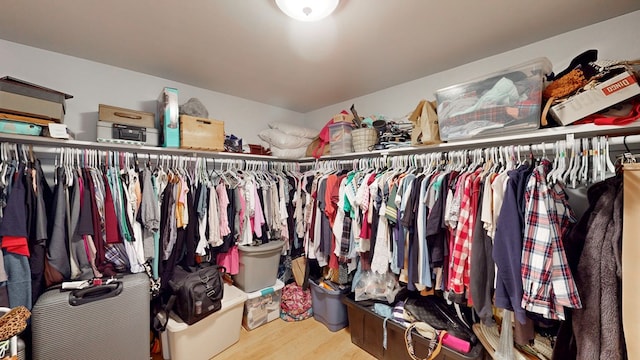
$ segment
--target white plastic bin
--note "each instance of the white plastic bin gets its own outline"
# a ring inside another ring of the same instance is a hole
[[[236,287],[225,284],[221,309],[205,318],[191,325],[182,322],[178,316],[172,313],[167,324],[166,329],[162,335],[163,356],[165,360],[171,359],[176,360],[207,360],[228,348],[239,340],[242,321],[243,307],[248,295]]]
[[[248,293],[272,286],[276,283],[278,268],[282,248],[285,242],[281,240],[276,240],[257,246],[243,245],[239,246],[239,270],[238,274],[233,276],[235,286]]]
[[[280,314],[280,307],[282,292],[284,285],[283,281],[277,280],[275,285],[247,294],[247,301],[245,302],[243,320],[243,326],[248,330],[252,330],[262,325],[279,318]]]

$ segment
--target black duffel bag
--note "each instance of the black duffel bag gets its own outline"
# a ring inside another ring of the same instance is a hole
[[[203,267],[187,267],[177,266],[174,273],[173,277],[169,282],[173,292],[172,299],[168,302],[173,304],[172,309],[186,324],[190,325],[221,309],[224,289],[223,277],[226,270],[223,266],[212,265]]]

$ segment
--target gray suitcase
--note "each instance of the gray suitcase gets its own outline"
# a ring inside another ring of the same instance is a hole
[[[33,338],[32,342],[33,360],[65,359],[69,360],[114,359],[148,360],[150,356],[149,334],[150,324],[150,306],[149,279],[145,273],[126,275],[117,282],[94,289],[85,289],[73,292],[56,289],[48,290],[38,298],[32,310],[31,322]]]

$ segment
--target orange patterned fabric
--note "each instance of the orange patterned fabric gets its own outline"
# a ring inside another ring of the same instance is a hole
[[[560,78],[554,81],[543,90],[543,98],[562,98],[570,95],[588,83],[588,79],[586,79],[582,70],[578,68],[576,68]]]

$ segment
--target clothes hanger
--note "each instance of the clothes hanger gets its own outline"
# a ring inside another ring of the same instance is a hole
[[[591,174],[589,178],[589,183],[593,183],[598,181],[599,168],[599,164],[598,159],[599,158],[598,151],[599,147],[598,143],[597,138],[593,137],[595,138],[591,138],[591,149],[590,153],[591,169]]]
[[[562,182],[565,184],[567,184],[572,169],[574,165],[576,153],[575,150],[575,140],[574,140],[567,143],[567,156],[569,157],[569,161],[568,165],[565,169],[565,170],[561,176]]]
[[[582,155],[583,153],[582,161],[582,165],[578,175],[578,181],[584,184],[588,184],[588,175],[589,157],[590,151],[589,142],[587,138],[583,138],[582,141]]]
[[[610,146],[609,138],[603,136],[601,139],[604,144],[604,154],[606,171],[605,173],[605,177],[611,176],[615,174],[616,173],[616,169],[614,164],[611,159]]]

